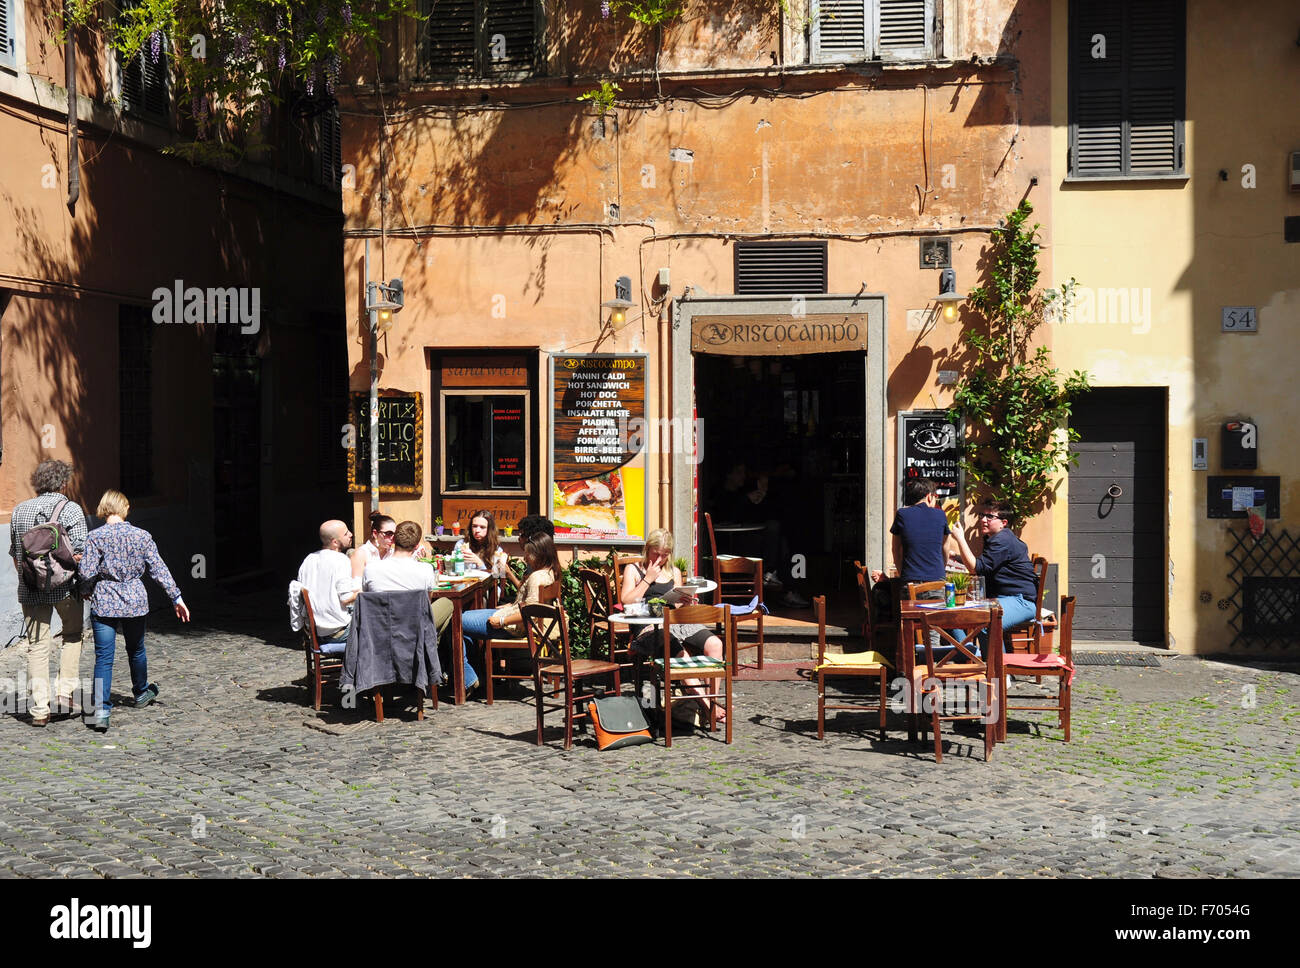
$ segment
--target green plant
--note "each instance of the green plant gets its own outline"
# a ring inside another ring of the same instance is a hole
[[[1089,388],[1087,371],[1076,371],[1061,381],[1060,371],[1052,367],[1050,350],[1043,346],[1029,350],[1032,335],[1058,297],[1039,292],[1037,225],[1025,226],[1033,207],[1025,200],[991,236],[991,249],[987,254],[987,284],[970,291],[966,302],[985,325],[968,326],[961,335],[975,356],[968,375],[956,391],[950,418],[965,417],[969,433],[962,465],[969,480],[990,499],[1009,502],[1013,524],[1020,524],[1035,512],[1054,488],[1053,479],[1076,461],[1068,446],[1079,434],[1064,427],[1074,399]],[[1076,283],[1072,280],[1061,288],[1067,300]]]
[[[673,559],[673,566],[677,568],[684,577],[688,572],[688,561],[683,555]]]
[[[971,576],[965,572],[953,572],[947,574],[947,581],[953,584],[954,590],[958,593],[964,593],[968,591],[971,581]]]
[[[634,21],[648,26],[659,27],[680,17],[683,11],[682,0],[611,0],[609,6],[611,10],[621,12]]]
[[[444,520],[441,516],[437,516],[434,522],[436,526],[444,526]]]
[[[621,87],[616,83],[608,81],[602,81],[599,87],[578,96],[577,100],[591,102],[599,111],[600,117],[606,115],[613,107]]]

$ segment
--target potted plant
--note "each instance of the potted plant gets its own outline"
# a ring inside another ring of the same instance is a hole
[[[440,536],[444,534],[444,519],[440,516],[435,517],[435,525],[434,530],[436,535]]]
[[[650,615],[654,617],[662,617],[666,603],[663,598],[655,598],[647,601]]]
[[[958,605],[964,605],[970,585],[971,577],[968,573],[962,572],[954,572],[947,575],[947,580],[953,584],[955,593],[955,603]]]
[[[507,525],[503,525],[502,530],[505,537],[513,537],[514,525],[510,524],[505,524]]]
[[[688,579],[689,575],[687,558],[683,557],[678,557],[673,560],[673,564],[680,572],[684,580]]]
[[[457,520],[452,523],[451,527],[453,536],[460,536],[461,526],[459,520]]]

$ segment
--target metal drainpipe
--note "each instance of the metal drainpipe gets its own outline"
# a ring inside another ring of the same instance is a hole
[[[65,41],[65,83],[67,98],[68,188],[67,206],[70,212],[74,211],[79,194],[78,120],[77,115],[76,70],[76,48],[75,33],[69,24],[70,18],[66,2],[64,8],[65,26],[67,30]]]
[[[671,455],[667,452],[670,448],[664,445],[663,436],[667,427],[670,441],[672,440],[671,425],[664,421],[672,416],[671,409],[670,384],[672,371],[669,349],[670,345],[670,321],[667,309],[669,302],[666,298],[659,308],[659,341],[660,419],[658,423],[659,451],[659,506],[660,526],[672,532],[671,513]],[[684,442],[685,434],[684,430],[680,439]]]

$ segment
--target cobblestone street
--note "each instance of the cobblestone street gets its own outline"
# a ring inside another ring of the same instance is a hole
[[[149,635],[150,677],[161,685],[160,701],[144,711],[118,707],[104,736],[66,718],[39,730],[11,713],[0,719],[0,766],[7,781],[0,807],[1,873],[7,876],[221,876],[850,875],[1167,877],[1300,875],[1300,674],[1169,657],[1160,669],[1081,667],[1076,684],[1073,743],[1063,744],[1054,725],[1041,730],[1013,720],[1009,740],[985,765],[979,739],[950,732],[943,763],[896,728],[880,743],[866,714],[841,713],[818,743],[814,686],[806,682],[740,682],[734,745],[697,732],[674,742],[599,754],[584,736],[563,753],[557,728],[544,749],[532,743],[533,706],[516,700],[429,710],[424,723],[393,709],[383,725],[329,705],[318,715],[308,704],[303,657],[279,610],[267,605],[265,635],[246,625],[183,629],[171,621]],[[0,676],[13,682],[24,664],[16,647],[0,654]],[[120,644],[114,693],[130,685]],[[93,646],[83,648],[82,675],[91,676]]]

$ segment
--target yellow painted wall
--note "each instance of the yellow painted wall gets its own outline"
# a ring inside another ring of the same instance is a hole
[[[1054,226],[1051,242],[1055,279],[1076,278],[1082,287],[1151,289],[1151,326],[1103,323],[1053,326],[1053,348],[1062,367],[1090,369],[1098,386],[1164,386],[1169,391],[1167,583],[1169,645],[1181,652],[1226,652],[1233,635],[1217,602],[1230,594],[1227,531],[1244,529],[1245,522],[1206,519],[1206,477],[1219,472],[1219,433],[1222,422],[1245,415],[1260,427],[1259,475],[1280,475],[1282,520],[1269,522],[1269,531],[1300,526],[1300,451],[1293,442],[1297,405],[1295,374],[1300,358],[1300,245],[1283,243],[1283,216],[1300,214],[1300,195],[1287,191],[1287,153],[1300,149],[1293,98],[1300,87],[1300,56],[1294,42],[1300,24],[1294,2],[1261,0],[1243,17],[1241,4],[1189,0],[1187,20],[1186,180],[1069,184],[1065,181],[1068,131],[1067,0],[1055,0],[1053,7],[1052,181]],[[1258,335],[1223,335],[1219,315],[1224,305],[1254,305],[1260,310]],[[1191,471],[1192,439],[1209,437],[1210,472]],[[1067,519],[1063,502],[1054,521],[1057,548],[1066,548]],[[1256,188],[1243,188],[1242,165],[1256,166]]]

